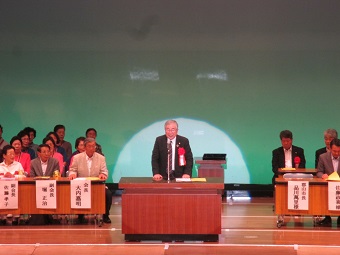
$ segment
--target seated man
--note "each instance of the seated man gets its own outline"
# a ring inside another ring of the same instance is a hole
[[[39,144],[37,151],[38,157],[32,160],[31,159],[30,173],[30,177],[44,176],[48,176],[52,177],[55,170],[59,170],[60,172],[59,164],[58,160],[52,157],[51,158],[51,154],[50,147],[46,144],[41,144],[40,146]],[[47,215],[38,214],[34,215],[31,215],[29,222],[30,225],[36,225],[51,224],[53,223],[53,219],[52,215]]]
[[[333,173],[333,172],[337,172],[340,176],[340,163],[339,165],[340,157],[340,140],[336,138],[330,142],[330,151],[322,154],[320,155],[318,164],[317,169],[317,177],[324,179],[327,179],[329,175]],[[323,226],[331,226],[332,224],[332,220],[330,216],[325,216],[325,217],[322,221],[318,222],[318,225]],[[337,220],[337,226],[340,226],[340,215]]]
[[[304,151],[302,148],[292,145],[293,139],[293,135],[291,131],[287,130],[284,130],[280,132],[280,138],[282,146],[272,151],[272,170],[274,174],[272,181],[273,185],[275,184],[275,180],[278,176],[278,168],[290,168],[295,167],[295,166],[294,162],[298,162],[299,160],[298,167],[299,168],[305,168],[306,160],[305,161]]]
[[[41,144],[40,146],[39,144],[37,151],[38,157],[32,160],[31,159],[30,173],[30,177],[43,176],[48,176],[52,177],[55,170],[59,170],[60,171],[59,163],[57,159],[51,157],[51,153],[50,148],[47,144]]]
[[[69,179],[72,180],[77,177],[98,177],[103,180],[106,180],[108,176],[108,170],[106,164],[105,157],[95,151],[96,149],[96,143],[95,139],[91,138],[86,138],[84,142],[85,151],[74,156],[71,164],[69,170]],[[112,202],[112,192],[107,188],[105,189],[106,193],[105,195],[106,211],[102,218],[105,223],[111,223],[109,216],[111,206]],[[83,221],[83,215],[78,215],[78,221],[81,222]]]
[[[330,151],[330,143],[333,139],[338,138],[338,134],[336,130],[334,129],[328,129],[324,131],[324,139],[325,145],[326,147],[321,148],[317,150],[316,149],[315,156],[315,168],[317,168],[318,164],[319,156],[322,154]]]
[[[64,140],[66,130],[64,125],[59,124],[54,127],[54,131],[58,136],[60,140],[60,146],[65,149],[66,157],[65,161],[68,161],[70,158],[72,154],[72,146],[70,142]]]

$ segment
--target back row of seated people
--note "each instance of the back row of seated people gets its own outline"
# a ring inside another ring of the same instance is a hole
[[[327,179],[330,174],[337,172],[340,176],[340,141],[338,138],[338,132],[334,129],[328,129],[324,131],[324,137],[325,147],[316,150],[315,155],[315,167],[317,170],[317,177],[324,179]],[[272,170],[274,173],[273,180],[273,185],[275,184],[275,180],[278,176],[278,168],[290,168],[294,167],[301,168],[305,168],[306,160],[305,162],[304,151],[302,148],[292,145],[293,137],[292,132],[288,130],[285,130],[280,133],[280,137],[282,146],[272,151]],[[330,216],[326,214],[325,218],[317,223],[320,226],[332,226],[332,220]],[[340,215],[337,219],[337,226],[340,227]]]
[[[69,167],[73,156],[84,150],[84,145],[83,141],[87,138],[91,138],[96,139],[97,135],[96,129],[92,128],[87,129],[85,133],[85,137],[80,137],[76,139],[75,144],[75,152],[72,153],[72,147],[70,142],[64,140],[65,136],[65,130],[66,130],[64,125],[59,124],[54,127],[54,131],[49,132],[43,140],[42,143],[46,143],[50,146],[51,150],[51,156],[58,160],[60,167],[60,171],[62,174],[62,176],[66,176],[67,171]],[[33,143],[36,136],[36,130],[30,127],[27,127],[22,130],[15,136],[11,139],[9,143],[2,138],[3,128],[0,124],[0,162],[2,162],[2,155],[1,151],[5,145],[11,144],[15,149],[15,160],[21,163],[25,172],[25,176],[29,176],[30,172],[30,161],[37,157],[37,152],[38,144]],[[104,155],[102,151],[101,145],[97,143],[96,148],[96,152],[102,155]]]
[[[0,139],[1,146],[0,155],[1,159],[0,168],[0,175],[11,178],[20,173],[30,177],[41,176],[53,176],[53,171],[58,170],[65,176],[65,172],[68,167],[70,172],[69,179],[77,177],[98,177],[101,179],[106,180],[108,176],[108,171],[106,166],[105,157],[102,155],[101,146],[97,144],[95,138],[96,134],[96,130],[91,128],[86,131],[88,138],[80,137],[76,139],[75,147],[76,151],[69,156],[66,160],[62,153],[58,152],[57,148],[63,148],[57,144],[60,144],[57,132],[51,132],[43,139],[43,143],[38,146],[30,146],[29,142],[29,132],[25,130],[19,132],[18,136],[14,136],[8,145],[2,138],[2,126],[0,126]],[[107,187],[105,196],[106,202],[106,211],[102,218],[105,223],[110,223],[109,213],[112,202],[112,193]],[[79,164],[90,169],[84,173],[82,169],[78,169]],[[32,154],[23,151],[29,149],[34,150],[34,158],[30,158]],[[14,215],[13,224],[17,224],[19,215]],[[77,221],[84,222],[84,216],[80,215]],[[0,223],[4,224],[6,215],[3,215]],[[90,167],[86,162],[90,160],[94,162]],[[75,161],[78,155],[82,157]],[[65,135],[65,129],[63,126],[63,132]],[[81,160],[85,158],[85,163]]]

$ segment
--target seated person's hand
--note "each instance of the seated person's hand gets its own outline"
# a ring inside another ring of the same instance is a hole
[[[107,178],[107,176],[103,174],[99,174],[99,179],[104,180],[108,179]]]
[[[10,173],[11,172],[6,172],[4,175],[5,178],[12,178],[15,176]]]
[[[182,178],[190,178],[190,175],[186,174],[184,174],[183,173]]]
[[[71,173],[70,175],[69,173],[68,179],[71,180],[72,180],[77,177],[75,173]]]
[[[328,178],[328,174],[323,174],[322,177],[322,179],[327,179]]]
[[[155,174],[153,177],[153,179],[158,181],[163,179],[162,175],[159,174]]]

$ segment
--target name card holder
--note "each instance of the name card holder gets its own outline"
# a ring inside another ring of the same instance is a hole
[[[56,180],[36,180],[36,207],[42,209],[56,209],[57,199],[56,200],[57,192]]]
[[[332,210],[339,211],[340,209],[340,182],[328,182],[328,210]]]
[[[309,182],[307,181],[288,181],[288,209],[291,210],[308,210],[309,208]]]
[[[0,181],[0,201],[1,199],[0,205],[0,209],[18,209],[18,181],[9,181],[5,180],[7,181]]]
[[[90,209],[91,207],[91,182],[90,180],[82,179],[75,179],[71,181],[71,208],[74,209]]]

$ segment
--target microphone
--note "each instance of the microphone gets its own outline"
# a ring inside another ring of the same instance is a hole
[[[301,161],[300,157],[296,156],[294,159],[295,168],[299,168],[299,165]]]
[[[168,142],[167,145],[168,154],[167,157],[167,179],[169,183],[170,179],[170,168],[171,170],[170,166],[171,162],[170,164],[170,158],[172,150],[171,142]]]

